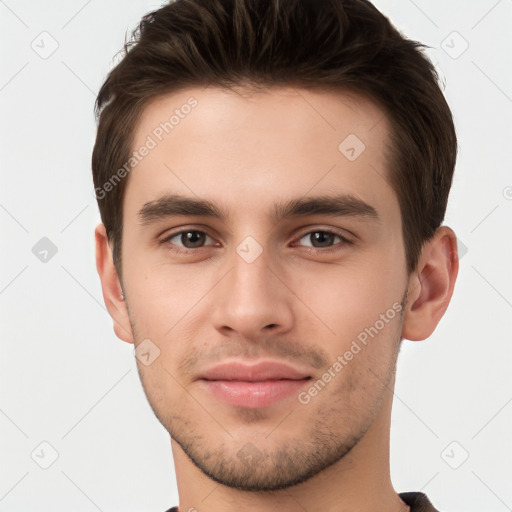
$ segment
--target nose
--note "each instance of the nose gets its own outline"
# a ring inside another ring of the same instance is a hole
[[[216,288],[212,318],[215,328],[224,335],[234,335],[249,340],[256,340],[263,336],[283,334],[293,328],[293,316],[292,305],[293,293],[286,284],[286,277],[277,262],[272,261],[265,249],[254,261],[246,260],[234,250],[231,260],[231,270]]]

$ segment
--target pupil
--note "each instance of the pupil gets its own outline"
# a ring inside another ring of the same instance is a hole
[[[324,232],[316,232],[313,234],[314,238],[314,242],[319,242],[321,245],[323,242],[324,246],[326,241],[329,246],[328,242],[332,240],[333,234]],[[315,245],[315,243],[312,244]]]
[[[184,247],[188,247],[190,246],[186,244],[191,244],[194,248],[199,242],[199,246],[203,241],[204,243],[204,234],[202,233],[197,232],[193,231],[194,232],[188,232],[183,234],[182,237],[185,236],[185,239],[182,238],[182,243],[186,246]]]

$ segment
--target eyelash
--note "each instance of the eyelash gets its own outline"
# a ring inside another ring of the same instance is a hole
[[[350,245],[354,242],[352,242],[338,232],[330,229],[316,229],[304,232],[296,239],[299,241],[306,236],[315,233],[322,233],[336,236],[341,239],[341,245],[337,244],[333,246],[322,248],[307,246],[305,247],[310,251],[324,253],[328,253],[340,250],[346,245]],[[205,247],[204,246],[193,249],[183,248],[185,249],[176,249],[175,244],[171,244],[170,240],[185,233],[199,233],[204,234],[208,237],[212,238],[206,231],[195,229],[185,229],[171,234],[162,239],[160,243],[167,245],[167,249],[178,254],[190,254],[196,252]]]

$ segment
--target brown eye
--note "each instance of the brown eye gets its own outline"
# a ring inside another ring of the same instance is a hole
[[[205,243],[208,239],[213,243],[213,239],[204,232],[197,230],[183,230],[166,237],[163,241],[163,243],[172,245],[177,247],[174,249],[178,252],[182,252],[182,248],[188,250],[199,249],[206,245]]]
[[[338,234],[330,231],[322,230],[315,231],[311,231],[303,235],[298,241],[304,240],[309,241],[309,243],[301,244],[307,247],[320,248],[330,248],[336,243],[335,240],[338,239],[342,242],[349,242],[345,238]]]
[[[197,231],[189,231],[180,233],[180,240],[184,247],[189,248],[195,248],[199,247],[203,245],[207,235],[205,233]]]

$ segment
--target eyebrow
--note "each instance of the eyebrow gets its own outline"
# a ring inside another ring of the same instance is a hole
[[[325,195],[298,198],[274,205],[268,215],[276,222],[287,218],[317,215],[324,215],[344,217],[359,217],[372,219],[378,221],[379,215],[376,209],[372,206],[350,194],[339,194],[335,196]],[[138,213],[141,223],[145,225],[174,216],[199,216],[217,219],[224,221],[229,217],[227,210],[219,207],[207,200],[173,194],[166,194],[155,200],[145,203]]]

